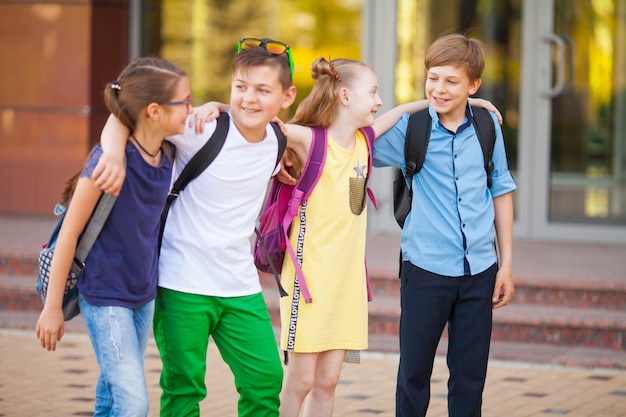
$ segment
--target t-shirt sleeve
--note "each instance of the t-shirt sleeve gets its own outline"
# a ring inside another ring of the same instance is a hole
[[[380,167],[391,166],[404,169],[404,145],[409,116],[405,113],[398,122],[390,129],[382,135],[375,141],[373,162],[375,167]]]

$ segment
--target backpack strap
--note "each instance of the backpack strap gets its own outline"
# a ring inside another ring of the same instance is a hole
[[[378,208],[377,202],[373,192],[367,185],[371,175],[373,167],[373,160],[374,144],[376,137],[374,128],[371,126],[361,127],[360,129],[363,133],[366,139],[367,144],[368,148],[368,173],[365,182],[367,194],[369,197],[376,211]]]
[[[84,232],[81,237],[74,255],[75,261],[84,268],[84,262],[89,252],[105,223],[111,211],[116,200],[116,196],[112,194],[102,193],[92,216]],[[57,226],[60,230],[60,221]],[[66,212],[63,212],[63,219],[64,217]],[[55,234],[59,231],[55,229]]]
[[[287,144],[287,137],[282,132],[277,123],[271,122],[270,124],[275,132],[278,142],[278,151],[275,166],[276,170],[285,152]],[[279,278],[280,273],[270,256],[268,257],[268,261],[278,287],[279,295],[283,297],[288,295],[284,289]],[[269,202],[275,200],[272,196],[277,196],[281,189],[282,185],[278,179],[274,177],[268,194],[267,201]],[[267,254],[268,250],[265,241],[257,227],[255,227],[255,233],[257,237],[257,240]]]
[[[429,109],[427,108],[410,115],[405,138],[405,170],[404,177],[408,184],[408,195],[409,211],[412,200],[413,193],[412,186],[412,177],[421,170],[424,163],[431,131],[432,123],[432,119],[429,113]]]
[[[372,172],[373,164],[374,141],[376,140],[375,129],[371,126],[359,128],[364,133],[368,147],[368,173],[365,181],[366,189],[368,195],[375,209],[378,209],[377,203],[373,192],[367,185],[369,179]],[[365,264],[366,282],[368,301],[372,301],[373,297],[370,284],[368,269],[366,260],[364,260]]]
[[[405,178],[410,180],[412,176],[420,171],[424,163],[430,135],[432,123],[428,108],[412,114],[409,119],[405,140]]]
[[[161,214],[160,226],[158,244],[158,251],[160,252],[161,245],[165,224],[170,207],[179,195],[191,181],[197,177],[210,165],[220,152],[225,142],[229,128],[229,117],[227,113],[221,112],[216,123],[216,128],[213,134],[202,147],[188,162],[177,179],[174,183],[168,196],[163,210]]]
[[[487,177],[487,187],[491,189],[492,181],[492,174],[494,167],[492,159],[496,136],[494,122],[488,110],[475,106],[471,106],[473,115],[473,123],[482,149],[484,161],[484,165]]]
[[[278,141],[278,153],[276,161],[275,167],[277,167],[283,156],[286,149],[287,142],[287,138],[280,129],[277,123],[271,122],[270,124],[274,130]]]
[[[288,232],[293,219],[298,213],[299,207],[306,202],[322,174],[327,152],[327,130],[324,128],[313,128],[312,140],[308,157],[301,175],[297,183],[294,187],[292,193],[282,225],[283,231],[285,235],[286,249],[290,256],[295,269],[299,287],[302,295],[306,303],[311,303],[312,301],[299,261],[289,239]]]

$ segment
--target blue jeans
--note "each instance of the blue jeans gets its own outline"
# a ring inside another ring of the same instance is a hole
[[[96,388],[95,417],[107,416],[124,417],[146,417],[149,407],[149,402],[143,365],[154,312],[154,300],[141,307],[134,309],[113,306],[99,307],[90,305],[81,295],[79,302],[80,307],[95,353],[100,370]]]

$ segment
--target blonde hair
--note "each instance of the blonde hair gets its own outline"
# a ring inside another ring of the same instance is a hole
[[[321,57],[314,61],[311,66],[312,76],[316,81],[309,95],[299,105],[294,116],[289,123],[305,126],[328,127],[337,118],[338,92],[343,85],[349,87],[357,83],[364,72],[372,69],[367,65],[359,61],[347,59],[336,59],[329,61]]]

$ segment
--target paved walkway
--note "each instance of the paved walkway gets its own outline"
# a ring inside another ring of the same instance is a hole
[[[89,416],[93,413],[95,383],[98,371],[96,362],[80,316],[67,324],[67,333],[56,352],[50,353],[41,349],[32,330],[15,330],[33,328],[38,313],[27,312],[23,314],[0,313],[0,321],[4,328],[0,328],[0,417]],[[570,417],[626,417],[626,370],[619,370],[533,365],[528,363],[491,361],[484,397],[483,416],[535,416],[566,415]],[[515,241],[515,277],[538,282],[550,280],[567,281],[571,286],[586,285],[600,288],[623,288],[626,280],[626,246],[559,244]],[[336,396],[335,416],[393,416],[397,355],[364,352],[361,365],[345,364]],[[54,225],[54,218],[45,217],[0,216],[0,253],[29,257],[34,256]],[[207,399],[201,404],[203,416],[235,417],[237,397],[231,375],[213,346],[208,352]],[[395,275],[399,240],[397,236],[378,236],[367,241],[369,270]],[[432,397],[428,417],[447,416],[446,396],[448,375],[444,359],[438,357],[433,374]],[[161,366],[156,347],[151,342],[146,363],[146,373],[151,404],[150,416],[157,416],[159,392],[158,381]]]
[[[87,336],[80,332],[67,333],[55,352],[47,352],[40,347],[32,331],[2,329],[0,333],[0,416],[23,417],[90,416],[93,412],[94,394],[98,368]],[[566,415],[570,417],[626,417],[626,372],[620,371],[538,366],[520,363],[491,361],[484,398],[483,417]],[[336,393],[335,416],[394,416],[394,397],[397,354],[364,353],[361,365],[344,364],[341,380]],[[236,417],[237,396],[229,370],[222,361],[216,348],[211,343],[207,359],[209,364],[206,379],[208,396],[201,404],[202,416]],[[443,359],[437,359],[433,373],[432,396],[428,417],[447,416],[446,393],[447,370]],[[145,367],[151,407],[150,416],[158,416],[159,391],[158,382],[161,365],[156,346],[150,343]]]

